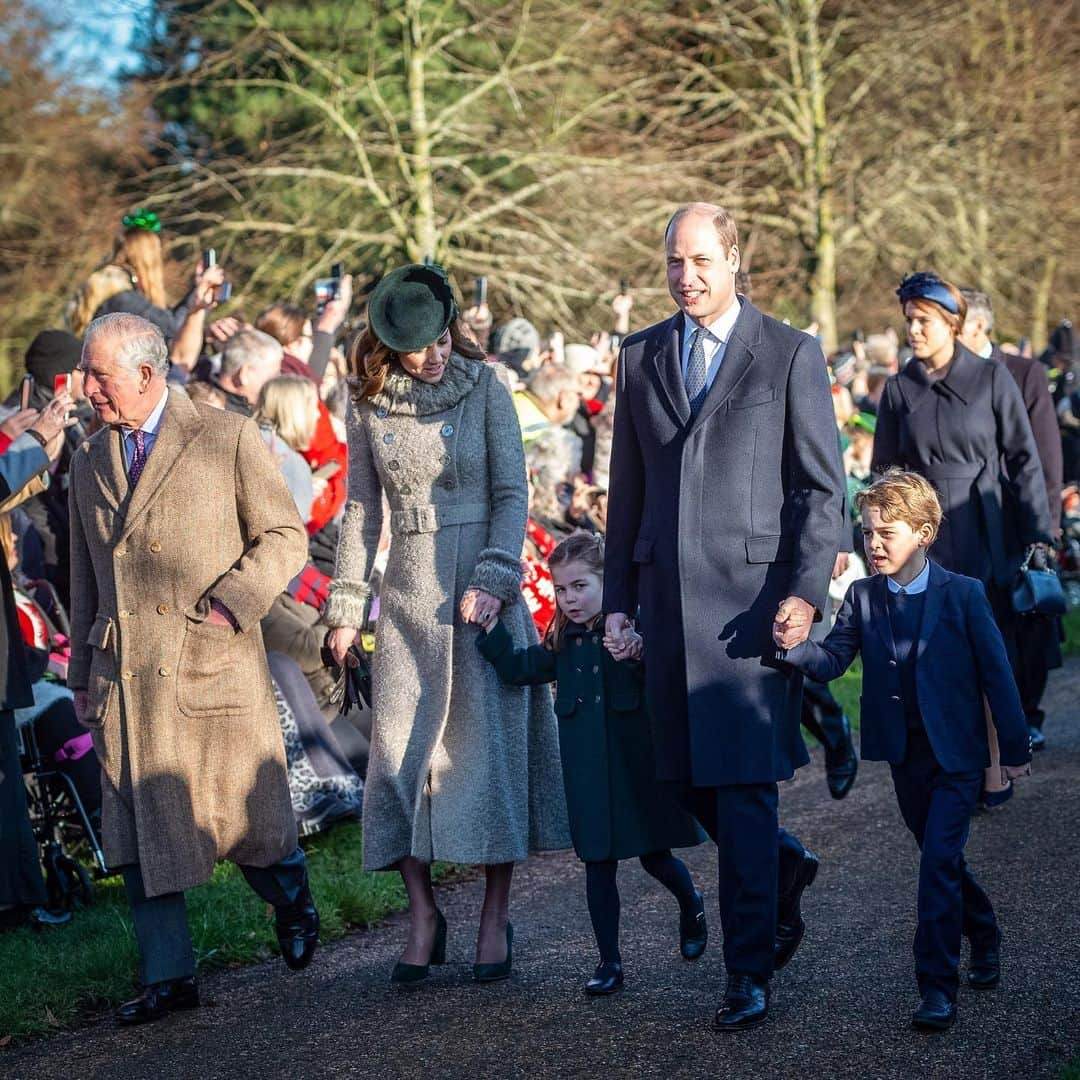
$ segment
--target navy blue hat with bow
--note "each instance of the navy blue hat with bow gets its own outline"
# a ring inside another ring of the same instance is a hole
[[[956,298],[937,275],[931,272],[916,272],[904,278],[896,292],[902,305],[911,300],[925,299],[936,303],[954,315],[959,315],[960,311]]]

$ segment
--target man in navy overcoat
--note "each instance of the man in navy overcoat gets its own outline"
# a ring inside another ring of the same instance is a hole
[[[659,778],[680,785],[689,806],[718,845],[719,901],[729,986],[715,1021],[719,1030],[736,1030],[765,1020],[773,967],[789,959],[803,934],[798,897],[816,873],[817,860],[777,827],[777,785],[809,760],[799,732],[801,677],[777,661],[770,631],[778,605],[820,619],[841,534],[845,484],[824,357],[812,337],[765,316],[734,289],[740,258],[734,221],[719,207],[696,203],[675,213],[665,237],[669,291],[680,310],[675,316],[626,338],[619,359],[608,517],[605,597],[608,637],[617,641],[629,618],[640,612]]]

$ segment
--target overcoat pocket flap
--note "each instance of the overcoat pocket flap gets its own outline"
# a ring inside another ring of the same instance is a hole
[[[87,643],[92,646],[103,650],[107,649],[112,635],[113,621],[109,616],[98,614],[87,636]]]
[[[572,697],[557,697],[554,703],[554,710],[556,715],[560,717],[570,716],[577,710],[577,700]]]
[[[752,390],[737,398],[732,398],[729,403],[730,408],[734,410],[743,409],[772,402],[776,399],[777,392],[775,387],[769,387],[764,389]]]
[[[640,538],[635,542],[632,557],[633,563],[651,563],[653,559],[654,541],[650,539]]]
[[[747,563],[789,562],[793,559],[793,542],[790,536],[778,535],[749,537],[745,541]]]
[[[641,700],[641,694],[638,688],[615,688],[611,693],[608,699],[611,709],[618,712],[628,712],[638,710]]]

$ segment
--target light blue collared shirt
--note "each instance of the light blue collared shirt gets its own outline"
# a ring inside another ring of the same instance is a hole
[[[145,453],[148,457],[154,445],[163,416],[168,399],[168,388],[166,387],[159,401],[152,412],[143,423],[140,428],[144,433],[144,441]],[[134,429],[124,429],[122,432],[125,462],[129,470],[135,450],[134,439]]]
[[[724,357],[726,346],[741,309],[740,301],[736,297],[730,307],[721,315],[706,327],[701,328],[684,313],[684,327],[682,343],[681,370],[685,381],[688,368],[694,333],[703,328],[705,332],[703,343],[706,362],[706,392],[711,388]]]
[[[887,583],[890,593],[895,594],[903,593],[909,595],[915,595],[925,592],[928,586],[930,564],[928,559],[919,574],[906,586],[902,586],[895,582],[892,577],[887,577]]]

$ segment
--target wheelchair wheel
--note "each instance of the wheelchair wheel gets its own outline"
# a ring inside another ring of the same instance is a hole
[[[70,911],[74,908],[89,906],[93,899],[91,878],[85,867],[64,853],[59,844],[54,842],[47,845],[44,858],[46,886],[49,899],[49,909],[55,911]]]

